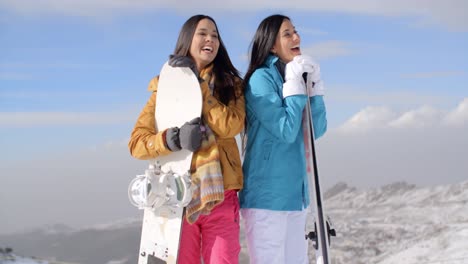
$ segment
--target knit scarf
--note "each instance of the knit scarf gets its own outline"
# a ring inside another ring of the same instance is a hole
[[[219,155],[219,151],[213,131],[209,127],[208,125],[204,125],[205,128],[200,149],[196,151],[193,155],[191,163],[191,178],[193,189],[193,194],[192,199],[186,207],[186,219],[191,224],[195,222],[201,214],[209,214],[213,208],[224,200],[224,185]],[[211,92],[214,85],[214,77],[211,73],[212,66],[202,71],[201,77],[209,82]]]

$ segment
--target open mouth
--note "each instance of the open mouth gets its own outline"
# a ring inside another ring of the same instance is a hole
[[[202,51],[209,52],[213,52],[213,48],[208,46],[206,46],[202,48]]]
[[[294,52],[300,52],[300,48],[301,47],[297,46],[290,49]]]

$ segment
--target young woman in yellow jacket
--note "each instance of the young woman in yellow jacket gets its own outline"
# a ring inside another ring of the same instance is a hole
[[[148,89],[152,93],[146,105],[140,114],[131,135],[129,147],[132,156],[139,159],[152,159],[162,155],[168,155],[183,148],[193,151],[192,168],[199,155],[201,142],[200,125],[209,128],[215,140],[212,146],[218,150],[222,179],[221,193],[210,206],[205,207],[184,218],[179,254],[178,263],[200,263],[201,257],[205,263],[237,263],[240,250],[239,235],[239,202],[236,193],[243,187],[243,178],[239,151],[234,137],[241,132],[244,126],[245,110],[242,81],[237,70],[233,65],[222,41],[215,21],[209,16],[197,15],[188,19],[181,29],[174,53],[170,58],[169,65],[176,67],[190,67],[199,78],[203,99],[201,122],[191,120],[181,127],[158,131],[155,119],[155,109],[158,84],[158,77],[153,78],[150,82]]]

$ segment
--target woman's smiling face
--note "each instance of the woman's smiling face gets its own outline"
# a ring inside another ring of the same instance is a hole
[[[290,20],[284,19],[282,23],[279,31],[274,45],[271,51],[279,57],[283,62],[287,63],[293,60],[294,56],[301,55],[300,46],[300,37]]]
[[[200,71],[214,60],[218,52],[220,44],[216,27],[214,23],[209,19],[205,18],[205,19],[200,20],[195,30],[192,40],[189,53],[195,62],[199,71]]]

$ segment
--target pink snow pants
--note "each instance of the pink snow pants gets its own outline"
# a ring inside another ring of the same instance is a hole
[[[225,196],[224,201],[215,207],[209,215],[201,215],[196,222],[190,225],[184,217],[180,245],[179,249],[178,264],[200,264],[202,256],[204,264],[238,264],[240,250],[239,233],[240,229],[239,220],[239,202],[236,190],[227,190],[224,194]]]

